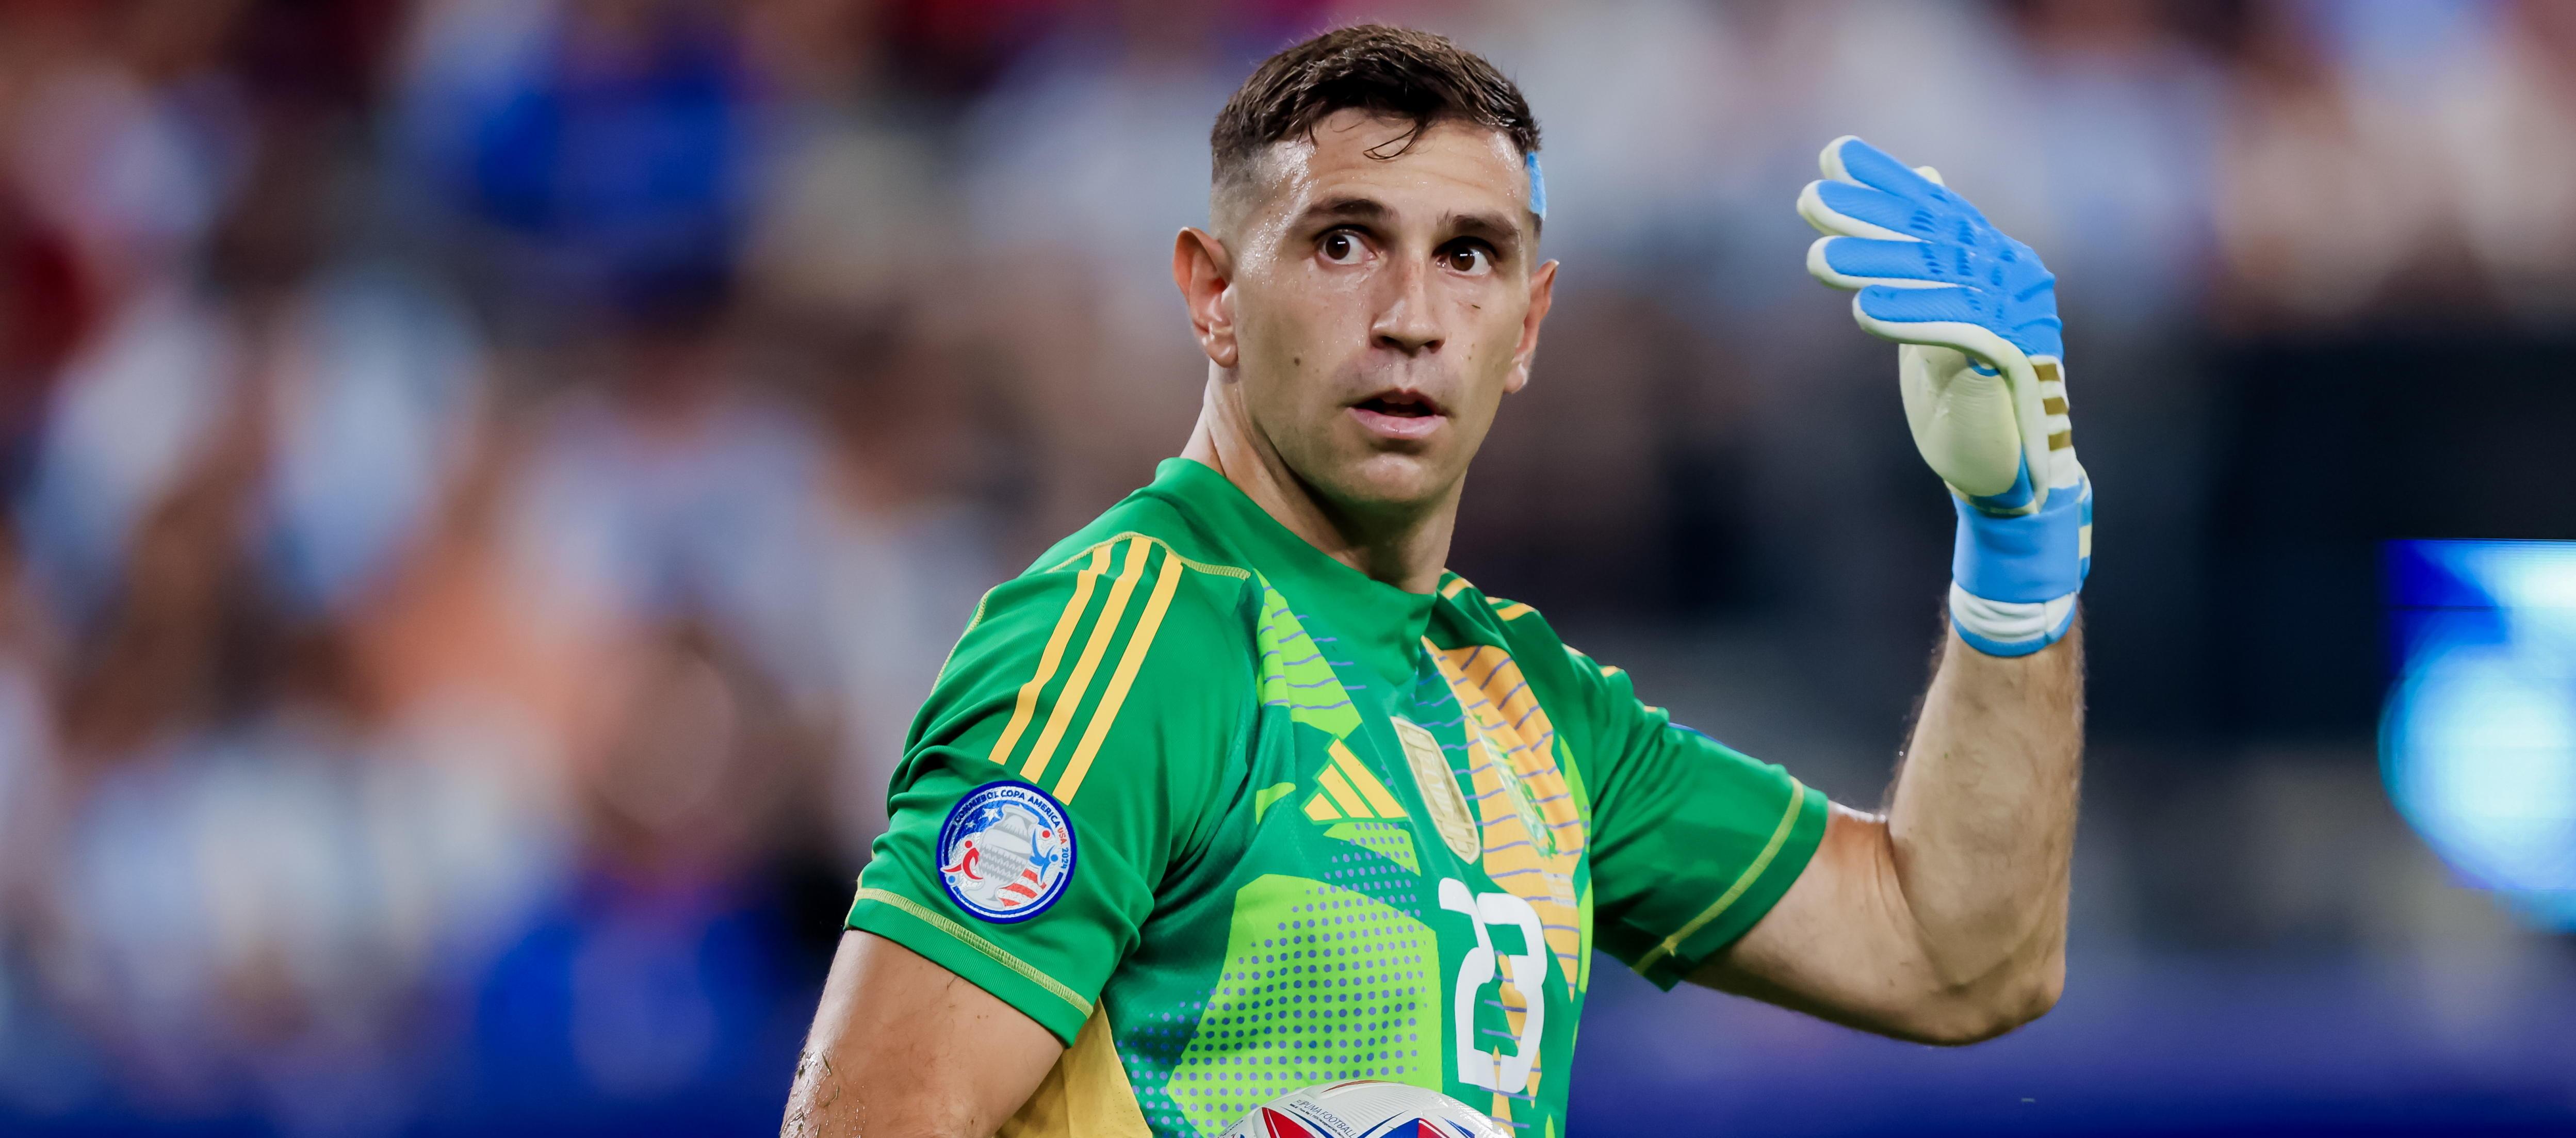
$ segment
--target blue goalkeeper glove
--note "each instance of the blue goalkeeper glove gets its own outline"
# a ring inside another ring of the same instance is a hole
[[[1945,188],[1931,167],[1912,169],[1854,136],[1828,143],[1820,160],[1826,179],[1808,184],[1797,201],[1800,215],[1824,234],[1809,250],[1808,271],[1827,286],[1854,291],[1854,316],[1865,331],[1899,343],[1900,388],[1917,449],[1951,489],[1958,515],[1950,606],[1954,628],[1969,645],[1994,656],[2035,653],[2066,634],[2090,562],[2092,491],[2071,441],[2053,277],[2030,248],[1996,230],[1974,206]]]

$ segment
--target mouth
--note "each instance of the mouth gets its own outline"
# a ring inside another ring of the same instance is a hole
[[[1435,401],[1419,392],[1407,388],[1378,393],[1351,406],[1351,412],[1367,430],[1382,437],[1401,440],[1417,440],[1430,436],[1446,419],[1445,412]]]

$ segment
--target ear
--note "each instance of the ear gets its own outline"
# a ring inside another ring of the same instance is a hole
[[[1238,352],[1231,315],[1231,259],[1221,240],[1195,227],[1184,227],[1176,238],[1172,263],[1173,278],[1184,299],[1196,337],[1208,358],[1220,368],[1233,368],[1238,361]]]
[[[1525,387],[1529,381],[1541,325],[1552,304],[1552,290],[1559,263],[1550,259],[1531,275],[1529,286],[1529,301],[1511,371],[1506,383],[1506,393],[1515,393]]]

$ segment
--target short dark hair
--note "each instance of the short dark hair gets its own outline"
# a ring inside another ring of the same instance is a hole
[[[1423,130],[1443,121],[1463,122],[1504,133],[1523,156],[1539,149],[1539,127],[1518,87],[1488,61],[1437,34],[1376,24],[1365,24],[1331,30],[1284,49],[1262,63],[1220,110],[1211,133],[1212,183],[1220,189],[1245,177],[1270,145],[1311,131],[1319,121],[1338,111],[1352,108],[1411,122],[1412,130],[1372,152],[1380,158],[1401,154]]]

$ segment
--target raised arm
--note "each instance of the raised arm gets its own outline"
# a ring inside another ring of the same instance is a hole
[[[797,1066],[780,1135],[790,1138],[986,1138],[1028,1099],[1064,1049],[1045,1027],[984,990],[902,946],[860,930],[844,932],[813,1026]]]
[[[1825,147],[1824,176],[1800,194],[1798,212],[1825,234],[1809,249],[1808,270],[1827,285],[1854,291],[1853,312],[1862,329],[1898,343],[1900,392],[1918,450],[1951,490],[1958,518],[1948,636],[1883,817],[1836,809],[1809,867],[1762,921],[1692,978],[1876,1031],[1937,1042],[1968,1042],[2002,1033],[2049,1009],[2062,987],[2067,896],[2082,733],[2082,675],[2075,599],[2089,568],[2093,492],[2073,445],[2053,277],[2030,248],[2003,234],[1928,168],[1914,169],[1848,136]]]
[[[2080,630],[2039,652],[2015,657],[1987,656],[1950,634],[1882,816],[1835,807],[1822,843],[1804,873],[1760,923],[1691,978],[1696,982],[1787,1006],[1855,1027],[1924,1042],[1955,1044],[1989,1039],[2047,1012],[2062,991],[2070,861],[2075,824],[2082,732]]]

